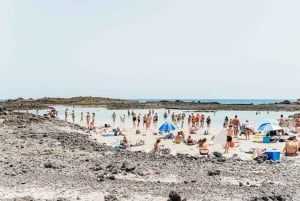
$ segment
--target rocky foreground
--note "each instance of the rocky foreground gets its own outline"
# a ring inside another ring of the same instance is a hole
[[[16,113],[2,110],[0,114],[0,201],[27,201],[31,200],[66,201],[81,200],[85,201],[102,200],[153,200],[157,201],[165,200],[207,200],[300,200],[300,166],[299,161],[285,159],[280,162],[262,161],[241,161],[237,157],[231,158],[214,157],[198,159],[188,155],[166,156],[151,155],[141,152],[115,151],[110,147],[96,142],[83,132],[80,127],[59,120],[47,119],[29,114]]]

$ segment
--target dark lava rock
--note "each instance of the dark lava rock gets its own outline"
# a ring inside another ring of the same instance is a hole
[[[118,174],[118,169],[114,168],[111,170],[112,175],[113,174]]]
[[[214,170],[210,171],[210,169],[208,172],[208,176],[211,176],[220,175],[221,171],[219,170]]]
[[[222,153],[215,151],[213,153],[214,156],[219,158],[222,157]]]
[[[29,196],[23,196],[25,197],[20,197],[14,198],[14,201],[36,201],[33,197]]]
[[[113,175],[112,175],[108,177],[108,179],[113,180],[115,180],[117,178]]]
[[[114,195],[108,195],[104,196],[104,201],[118,201],[117,197]]]
[[[217,161],[220,162],[225,162],[226,160],[226,158],[224,157],[220,158],[218,158]]]
[[[136,164],[128,160],[125,160],[122,165],[121,169],[127,171],[127,172],[135,170],[136,166]]]
[[[105,179],[105,175],[103,174],[99,175],[97,175],[97,181],[100,182],[104,181]]]
[[[57,201],[69,201],[69,200],[65,198],[60,197],[55,200]]]
[[[181,198],[181,196],[179,195],[180,194],[174,191],[172,191],[169,193],[169,197],[168,201],[182,201]]]
[[[45,168],[60,169],[64,167],[64,166],[61,165],[53,162],[47,161],[49,162],[45,162],[44,165]]]

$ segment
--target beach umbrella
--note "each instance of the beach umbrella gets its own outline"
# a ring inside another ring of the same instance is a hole
[[[269,123],[264,123],[260,125],[260,126],[256,129],[260,131],[265,131],[270,132],[268,131],[281,130],[282,128],[280,126]]]
[[[169,122],[167,122],[163,123],[159,128],[159,131],[171,131],[176,130],[176,128],[173,124]]]

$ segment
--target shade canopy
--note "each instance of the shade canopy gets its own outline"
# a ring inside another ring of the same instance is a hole
[[[281,130],[282,128],[280,126],[269,123],[264,123],[260,125],[260,126],[256,129],[260,131],[265,131],[270,132],[268,131]]]
[[[171,131],[176,130],[176,127],[170,122],[166,122],[164,123],[159,127],[159,131]]]

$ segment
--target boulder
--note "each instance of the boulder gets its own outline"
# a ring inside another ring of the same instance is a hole
[[[181,198],[181,196],[179,195],[180,194],[174,191],[172,191],[169,193],[169,197],[168,201],[182,201]]]
[[[129,160],[125,160],[122,165],[121,169],[127,171],[127,172],[132,171],[136,169],[136,164]]]

